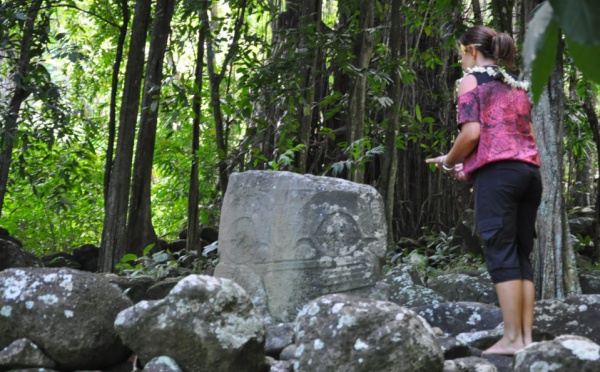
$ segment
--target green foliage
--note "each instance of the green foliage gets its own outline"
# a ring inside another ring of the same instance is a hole
[[[354,173],[358,170],[364,171],[366,164],[372,160],[374,156],[382,154],[384,150],[382,144],[372,148],[371,140],[367,137],[363,137],[344,149],[344,154],[348,156],[347,160],[335,162],[327,169],[325,173],[331,171],[333,176],[338,176],[346,171],[350,174]],[[339,145],[343,148],[346,144],[341,142]]]
[[[306,147],[304,144],[298,144],[294,146],[290,142],[291,147],[284,152],[284,153],[279,155],[277,161],[272,161],[268,162],[270,169],[275,171],[280,170],[291,170],[293,167],[293,161],[296,153],[297,153],[302,149]]]
[[[560,26],[568,36],[580,44],[593,45],[600,45],[600,25],[597,18],[600,14],[600,3],[595,0],[549,0],[557,20]]]
[[[151,254],[150,253],[154,247],[154,243],[145,248],[141,257],[134,254],[127,254],[122,257],[121,262],[115,266],[119,274],[133,277],[141,275],[147,275],[157,279],[180,276],[182,268],[186,268],[188,273],[195,273],[202,274],[207,267],[216,265],[216,263],[203,257],[199,257],[196,251],[188,252],[184,250],[179,252],[173,253],[164,250]]]
[[[5,199],[4,212],[0,219],[0,224],[25,243],[26,246],[38,254],[43,254],[58,251],[66,251],[73,247],[87,243],[97,243],[100,237],[103,210],[101,197],[96,190],[102,183],[102,162],[85,144],[76,142],[67,144],[60,140],[51,150],[42,141],[32,141],[14,151],[17,160],[11,171],[10,193]]]
[[[429,263],[435,268],[443,270],[448,268],[452,262],[456,261],[459,254],[460,246],[452,244],[452,232],[448,233],[441,231],[437,232],[431,231],[425,236],[426,240],[426,248],[427,256],[429,259]],[[427,232],[426,226],[423,231]]]
[[[123,256],[120,263],[116,265],[116,269],[120,274],[134,277],[140,275],[149,275],[157,279],[163,279],[174,274],[177,275],[178,264],[168,252],[162,251],[149,255],[150,251],[154,248],[154,244],[151,244],[144,249],[142,258],[134,254],[127,254]]]
[[[481,256],[477,256],[471,253],[463,254],[460,253],[460,246],[453,242],[452,230],[448,233],[441,231],[438,232],[429,230],[427,227],[423,227],[424,236],[423,237],[424,245],[415,249],[404,248],[402,249],[390,250],[387,255],[386,264],[390,267],[397,266],[399,263],[408,264],[414,267],[423,274],[423,278],[432,278],[444,273],[452,272],[477,271],[485,270],[485,264]]]
[[[600,71],[597,64],[600,59],[600,45],[591,46],[589,45],[580,43],[569,37],[566,37],[567,45],[571,55],[577,66],[586,77],[593,81],[600,83]],[[600,17],[600,8],[598,14]]]
[[[201,224],[217,225],[219,216],[218,161],[223,160],[228,172],[254,169],[293,170],[297,153],[308,153],[315,174],[350,176],[358,170],[376,169],[381,163],[372,161],[383,155],[387,122],[391,110],[398,110],[399,122],[395,145],[421,163],[424,154],[446,153],[452,137],[451,112],[437,113],[451,98],[439,76],[452,76],[459,68],[446,60],[450,55],[441,48],[452,48],[463,26],[459,15],[464,3],[454,0],[404,2],[401,10],[404,23],[402,55],[392,57],[389,47],[389,2],[376,2],[375,26],[368,30],[373,42],[373,56],[367,69],[356,68],[355,42],[360,32],[356,2],[325,1],[324,27],[302,21],[298,28],[279,28],[284,9],[278,3],[230,0],[211,3],[211,38],[219,71],[231,43],[231,35],[242,4],[247,5],[241,38],[219,90],[226,151],[217,151],[215,123],[208,78],[196,85],[194,70],[200,24],[198,13],[203,2],[179,1],[169,41],[161,100],[154,103],[159,113],[152,183],[153,223],[158,236],[173,238],[187,223],[187,199],[190,169],[194,161],[199,165]],[[31,95],[22,108],[5,211],[0,223],[38,254],[64,250],[86,243],[99,244],[103,212],[102,190],[112,70],[122,16],[119,2],[104,0],[47,2],[34,43],[36,54],[31,69]],[[554,12],[531,24],[533,52],[524,55],[534,67],[534,92],[539,92],[551,68],[559,23],[566,31],[569,50],[576,62],[594,55],[594,45],[571,34]],[[5,1],[0,4],[0,50],[16,61],[20,33],[29,1]],[[368,83],[364,124],[366,136],[353,143],[344,143],[344,116],[348,113],[350,81],[364,76]],[[420,250],[429,267],[450,266],[459,261],[440,233]],[[565,142],[578,156],[590,150],[589,134],[580,113],[572,112]],[[197,93],[201,99],[199,151],[191,152],[192,98]],[[129,270],[171,265],[175,258],[128,257]],[[314,54],[322,55],[314,86],[304,86],[308,59]],[[308,143],[299,143],[299,116],[313,113]],[[393,102],[389,95],[393,78],[399,75],[402,85],[402,102]],[[584,8],[591,15],[597,5],[579,0],[569,12]],[[0,63],[0,74],[6,79],[14,64]],[[117,97],[121,97],[124,68],[122,64]],[[593,56],[582,69],[590,71],[597,58]],[[316,102],[306,102],[310,89],[317,94]],[[585,30],[595,27],[587,18],[582,23]],[[401,200],[403,208],[412,201]],[[7,103],[0,99],[0,108]]]
[[[583,237],[579,232],[575,235],[571,234],[571,239],[573,244],[573,248],[575,252],[578,252],[582,251],[587,248],[592,248],[595,246],[591,237],[587,235]]]
[[[600,2],[592,0],[578,0],[574,1],[562,0],[550,0],[540,5],[528,26],[523,51],[525,67],[532,71],[532,89],[535,103],[541,94],[556,60],[556,54],[560,26],[566,37],[567,43],[575,63],[585,76],[591,80],[600,83],[600,73],[596,66],[597,61],[600,56],[600,23],[596,21],[600,15]]]

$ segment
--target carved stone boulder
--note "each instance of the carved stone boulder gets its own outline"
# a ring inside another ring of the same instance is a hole
[[[266,320],[286,322],[292,321],[302,306],[313,299],[326,294],[345,292],[355,294],[366,294],[381,277],[381,265],[386,249],[386,226],[382,198],[373,187],[335,178],[304,175],[286,172],[249,171],[242,173],[234,173],[230,178],[221,213],[219,244],[220,261],[215,270],[215,276],[233,279],[245,289],[262,312]]]

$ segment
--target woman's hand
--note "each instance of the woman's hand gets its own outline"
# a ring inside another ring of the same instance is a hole
[[[426,163],[432,164],[431,163],[435,164],[438,169],[442,169],[442,162],[445,157],[445,155],[444,155],[433,158],[425,159]]]
[[[466,178],[463,169],[463,163],[458,163],[453,166],[453,169],[449,170],[444,169],[443,165],[442,165],[445,159],[446,155],[444,155],[433,158],[426,159],[426,163],[435,164],[438,169],[442,169],[444,172],[448,173],[457,178],[463,180]]]

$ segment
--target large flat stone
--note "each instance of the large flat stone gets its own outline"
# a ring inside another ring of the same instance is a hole
[[[219,245],[220,261],[215,270],[215,276],[233,279],[245,289],[266,318],[272,317],[273,321],[289,322],[294,319],[299,309],[310,300],[325,294],[360,291],[372,287],[381,276],[381,265],[386,249],[386,226],[382,198],[374,188],[340,179],[283,172],[251,171],[231,175],[221,213]]]

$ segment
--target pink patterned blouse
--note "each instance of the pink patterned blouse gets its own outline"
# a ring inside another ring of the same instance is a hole
[[[531,103],[525,91],[518,88],[512,88],[501,80],[490,79],[488,74],[476,72],[472,74],[479,80],[476,88],[464,94],[458,98],[458,125],[468,122],[480,122],[480,138],[477,147],[463,161],[464,172],[467,180],[472,180],[475,171],[489,163],[506,160],[516,160],[540,166],[538,151],[530,126],[531,119],[530,115]]]

